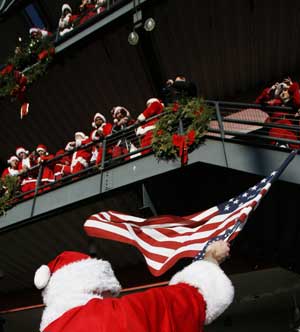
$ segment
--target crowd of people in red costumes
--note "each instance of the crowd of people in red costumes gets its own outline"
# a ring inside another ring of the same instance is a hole
[[[94,16],[101,13],[106,10],[107,4],[107,0],[82,0],[78,10],[73,13],[71,6],[67,3],[63,4],[61,11],[61,16],[59,20],[58,27],[58,31],[60,36],[62,36],[69,32],[78,25],[82,24]]]
[[[111,111],[112,119],[112,123],[108,122],[103,114],[97,113],[93,116],[92,129],[89,136],[82,132],[76,132],[72,141],[68,142],[65,148],[58,151],[54,154],[50,153],[45,145],[41,144],[37,145],[36,149],[31,153],[23,147],[17,147],[15,153],[7,160],[8,166],[2,173],[2,178],[9,176],[18,176],[20,179],[20,190],[24,193],[34,190],[37,184],[38,168],[33,166],[43,164],[43,170],[40,179],[40,185],[48,185],[64,178],[65,176],[77,173],[92,165],[100,165],[103,157],[103,138],[116,133],[134,124],[139,124],[136,130],[132,129],[134,136],[132,139],[126,139],[122,136],[106,147],[105,155],[113,159],[137,150],[139,148],[150,147],[154,130],[158,117],[147,122],[148,119],[163,112],[164,105],[158,98],[151,98],[147,101],[145,110],[138,116],[136,120],[132,118],[129,110],[122,106],[116,106]],[[149,153],[151,149],[141,150],[127,159],[143,154]],[[34,194],[32,192],[24,197],[29,197]],[[45,186],[43,190],[48,190],[49,186]],[[71,153],[66,154],[67,150]],[[54,157],[56,158],[51,162]]]
[[[299,129],[295,130],[292,126],[299,126],[300,108],[300,96],[299,85],[297,82],[293,82],[291,78],[287,77],[280,82],[276,82],[272,87],[265,88],[255,101],[256,104],[271,106],[279,106],[290,107],[292,111],[280,110],[269,112],[270,118],[270,122],[278,125],[282,125],[282,128],[278,127],[274,127],[269,130],[269,136],[275,138],[271,143],[277,146],[285,148],[300,148],[300,144],[277,142],[276,138],[292,140],[300,140],[300,134]]]

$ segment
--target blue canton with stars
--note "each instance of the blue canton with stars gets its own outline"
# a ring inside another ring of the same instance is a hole
[[[258,195],[259,195],[261,191],[268,183],[272,183],[278,176],[277,171],[273,171],[270,175],[262,180],[257,184],[238,196],[227,201],[217,206],[219,210],[219,215],[231,213],[238,209],[242,206],[246,204]],[[229,238],[241,225],[241,221],[237,219],[235,224],[230,228],[227,229],[224,233],[217,236],[211,239],[206,243],[204,247],[195,257],[193,261],[202,260],[205,255],[207,247],[212,243],[221,240],[225,240]]]

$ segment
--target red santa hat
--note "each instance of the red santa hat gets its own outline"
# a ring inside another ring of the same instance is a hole
[[[157,102],[162,103],[159,99],[155,98],[151,98],[147,100],[146,105],[148,108],[152,103]]]
[[[42,37],[46,37],[51,34],[47,31],[46,30],[34,27],[32,29],[31,27],[29,31],[30,35],[31,35],[35,33],[39,33],[40,32],[42,36]]]
[[[12,164],[10,163],[15,160],[15,161],[19,161],[19,159],[15,156],[14,155],[10,157],[7,161],[8,164]]]
[[[24,147],[18,147],[16,150],[16,154],[19,158],[20,154],[21,153],[23,152],[28,155],[29,153],[29,152],[27,149],[26,151]]]
[[[112,116],[115,118],[118,112],[119,112],[123,110],[126,114],[125,116],[130,117],[130,112],[125,107],[121,106],[118,106],[114,107],[111,111]]]
[[[79,136],[83,139],[87,139],[89,137],[87,136],[82,132],[75,132],[74,136],[77,137],[75,136]]]
[[[37,152],[42,151],[47,152],[47,147],[45,145],[41,144],[39,144],[36,149]]]
[[[69,4],[65,3],[64,5],[63,3],[62,10],[62,14],[64,14],[64,12],[67,8],[72,14],[72,10]]]
[[[97,118],[101,118],[104,123],[106,123],[106,118],[100,113],[96,113],[94,116],[93,120],[92,125],[93,128],[97,128],[96,123],[95,125],[95,121]]]
[[[110,291],[114,294],[118,294],[121,288],[120,284],[116,278],[109,262],[99,259],[92,258],[88,255],[79,252],[69,251],[64,251],[46,265],[42,265],[37,270],[34,277],[34,284],[38,289],[42,289],[48,286],[51,287],[61,287],[65,282],[66,286],[71,283],[76,286],[77,291],[79,288],[86,289],[97,290],[100,294],[105,291]]]

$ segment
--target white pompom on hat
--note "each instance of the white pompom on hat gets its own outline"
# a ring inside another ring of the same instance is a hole
[[[12,164],[10,163],[15,160],[15,161],[19,161],[19,159],[15,156],[14,155],[10,157],[7,161],[8,164]]]
[[[89,259],[90,259],[90,256],[77,252],[69,251],[65,251],[59,255],[51,261],[46,265],[43,265],[38,268],[35,273],[34,279],[34,283],[35,285],[38,289],[42,289],[46,287],[51,277],[55,272],[71,263],[78,262],[82,260]]]
[[[93,120],[92,125],[93,128],[97,128],[96,124],[95,123],[95,122],[97,118],[101,118],[104,123],[106,123],[106,119],[103,114],[99,113],[96,113],[94,116]]]
[[[16,150],[16,155],[19,157],[22,152],[28,155],[29,153],[29,152],[27,149],[26,151],[24,147],[18,147]]]

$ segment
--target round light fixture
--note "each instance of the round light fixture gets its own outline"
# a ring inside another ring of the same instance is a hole
[[[153,18],[149,18],[145,21],[144,25],[144,29],[149,32],[150,31],[152,31],[155,27],[156,23],[154,19]]]
[[[128,38],[128,42],[130,45],[134,45],[133,46],[138,44],[139,40],[139,35],[134,31],[133,31],[129,34]]]

